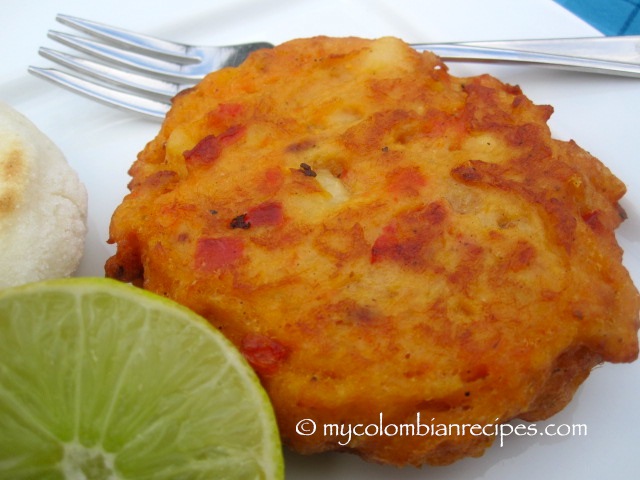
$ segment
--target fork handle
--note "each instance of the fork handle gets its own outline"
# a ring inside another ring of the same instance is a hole
[[[530,51],[551,54],[574,56],[584,58],[593,58],[604,60],[640,64],[640,35],[630,36],[590,37],[520,40],[500,41],[460,42],[455,43],[473,46]]]
[[[469,60],[493,63],[515,63],[544,65],[571,70],[594,73],[601,73],[621,76],[640,77],[640,64],[617,62],[592,58],[525,51],[471,45],[457,44],[413,44],[413,48],[419,51],[430,50],[445,60],[454,61],[462,61]]]

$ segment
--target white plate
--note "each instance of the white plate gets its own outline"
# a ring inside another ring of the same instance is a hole
[[[78,274],[103,276],[103,263],[113,250],[107,243],[109,217],[126,192],[127,172],[137,153],[155,134],[159,124],[95,104],[26,74],[28,64],[49,65],[35,53],[40,45],[54,46],[46,37],[47,29],[57,27],[53,19],[57,12],[81,16],[186,42],[219,44],[258,40],[279,42],[295,37],[318,34],[367,36],[394,35],[411,42],[597,35],[596,31],[550,0],[408,0],[311,0],[292,2],[284,0],[182,0],[176,4],[148,0],[96,2],[81,0],[4,0],[0,73],[0,98],[28,116],[61,148],[89,190],[89,230],[86,253]],[[544,424],[586,424],[587,435],[507,437],[503,448],[496,444],[479,459],[467,459],[448,467],[395,469],[366,463],[351,455],[330,454],[304,458],[287,452],[287,479],[408,479],[429,478],[466,480],[471,479],[628,479],[637,478],[640,461],[638,453],[640,362],[629,365],[607,365],[595,370],[568,408]],[[640,109],[640,80],[607,77],[525,67],[496,67],[464,64],[452,67],[452,73],[463,75],[490,72],[508,83],[517,84],[537,103],[551,104],[556,108],[550,124],[557,138],[573,139],[608,165],[628,186],[629,191],[622,204],[630,216],[617,234],[625,253],[625,263],[640,286],[640,175],[638,171],[638,113]]]

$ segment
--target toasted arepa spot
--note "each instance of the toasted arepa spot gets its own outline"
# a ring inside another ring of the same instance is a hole
[[[5,216],[14,211],[22,199],[22,192],[28,180],[27,175],[28,166],[24,154],[20,151],[17,142],[13,139],[7,138],[3,140],[4,145],[0,147],[0,216]]]

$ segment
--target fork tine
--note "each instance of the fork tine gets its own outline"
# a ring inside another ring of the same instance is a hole
[[[158,79],[152,78],[119,68],[111,67],[103,63],[71,55],[44,47],[39,48],[40,55],[54,62],[78,72],[82,74],[87,75],[107,83],[119,86],[123,86],[128,89],[160,96],[170,100],[181,89],[179,84]]]
[[[95,37],[118,43],[130,49],[143,52],[148,55],[152,55],[162,58],[184,62],[193,61],[198,61],[198,59],[188,55],[188,46],[186,45],[142,34],[96,22],[67,15],[61,14],[57,14],[56,20],[65,25]]]
[[[179,81],[193,83],[198,81],[201,77],[192,75],[181,73],[181,69],[182,65],[159,59],[131,51],[127,51],[95,40],[76,36],[61,32],[53,31],[49,31],[48,36],[52,39],[69,47],[101,59],[128,67],[135,70],[147,72],[150,74]]]
[[[68,89],[73,92],[80,94],[109,106],[115,107],[127,111],[131,111],[155,118],[163,118],[170,108],[169,104],[160,101],[142,97],[140,95],[132,94],[111,88],[94,83],[72,74],[60,71],[54,69],[42,68],[30,66],[28,70],[33,74]]]

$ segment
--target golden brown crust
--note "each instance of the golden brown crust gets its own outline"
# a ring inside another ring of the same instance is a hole
[[[107,274],[174,298],[205,316],[239,347],[257,371],[273,401],[284,440],[295,450],[307,453],[346,448],[374,461],[396,464],[447,464],[461,457],[481,455],[494,437],[468,435],[447,437],[359,436],[343,447],[344,438],[321,431],[307,437],[296,432],[296,422],[309,417],[318,424],[375,424],[382,412],[386,423],[409,423],[418,413],[429,422],[463,424],[505,422],[514,418],[541,419],[563,407],[594,365],[602,361],[627,362],[636,359],[639,297],[623,265],[613,231],[622,220],[618,202],[626,188],[600,162],[572,142],[552,140],[547,123],[552,107],[534,105],[522,92],[491,77],[455,78],[435,55],[417,53],[397,39],[316,38],[293,41],[252,55],[241,67],[213,73],[192,90],[178,96],[157,137],[149,143],[132,168],[131,192],[113,216],[110,234],[119,249],[106,265]]]

